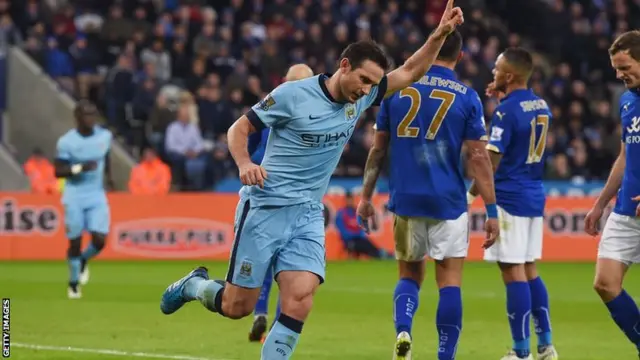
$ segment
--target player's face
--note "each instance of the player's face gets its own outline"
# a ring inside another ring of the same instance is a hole
[[[87,129],[91,129],[95,126],[97,118],[97,109],[92,106],[88,106],[83,108],[78,120],[78,124],[80,128]]]
[[[371,92],[373,86],[377,85],[382,79],[384,75],[384,70],[378,65],[372,61],[366,60],[357,68],[353,68],[347,59],[342,59],[340,66],[340,70],[342,73],[340,80],[340,88],[342,93],[343,99],[351,103],[355,103],[357,100]]]
[[[493,72],[494,78],[494,82],[496,90],[504,92],[506,89],[509,79],[508,66],[503,56],[501,55],[497,58]]]
[[[632,58],[628,52],[629,51],[621,51],[610,57],[612,66],[616,72],[616,77],[624,82],[625,86],[628,88],[635,88],[640,87],[640,62]]]

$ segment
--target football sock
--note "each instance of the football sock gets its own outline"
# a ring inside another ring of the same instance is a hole
[[[529,281],[529,286],[531,294],[531,305],[534,322],[534,326],[538,341],[537,345],[539,351],[545,347],[552,344],[551,325],[548,293],[545,285],[543,281],[539,276],[534,279]]]
[[[611,316],[618,326],[624,333],[631,342],[640,348],[640,312],[637,305],[631,296],[623,289],[622,292],[615,298],[606,304],[606,305],[610,312]]]
[[[261,360],[275,360],[290,359],[296,347],[303,326],[303,322],[292,318],[285,314],[281,314],[266,338],[261,353]]]
[[[272,273],[270,269],[266,275],[263,284],[261,288],[260,294],[254,310],[254,315],[258,316],[261,315],[268,315],[268,310],[269,296],[273,281]]]
[[[79,257],[69,257],[68,260],[69,272],[70,270],[69,284],[73,287],[77,286],[79,278],[80,271],[81,265],[81,258]]]
[[[521,282],[517,281],[506,284],[507,302],[507,313],[511,330],[513,342],[513,350],[519,358],[526,358],[530,353],[530,325],[531,303],[531,294],[528,282]]]
[[[217,312],[223,315],[221,311],[222,305],[222,295],[224,291],[224,284],[222,281],[210,280],[206,280],[200,277],[193,277],[186,282],[183,292],[183,296],[189,301],[197,299],[206,308],[213,312]]]
[[[454,360],[460,334],[462,327],[462,301],[460,288],[451,286],[440,289],[439,294],[440,294],[436,318],[436,326],[438,333],[439,342],[438,349],[438,360]]]
[[[399,280],[394,292],[394,321],[397,335],[404,331],[411,334],[413,317],[418,308],[419,300],[419,284],[410,278],[404,278]]]
[[[81,256],[82,258],[85,262],[90,259],[97,255],[100,252],[94,247],[93,243],[89,243],[89,244],[82,254]]]

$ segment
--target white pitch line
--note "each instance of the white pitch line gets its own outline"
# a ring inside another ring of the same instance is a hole
[[[88,353],[107,355],[127,357],[152,358],[178,360],[231,360],[229,359],[195,357],[191,356],[177,355],[162,354],[139,352],[132,352],[110,349],[101,349],[81,348],[66,346],[53,346],[33,344],[17,343],[11,343],[11,347],[31,349],[36,350],[69,352]]]

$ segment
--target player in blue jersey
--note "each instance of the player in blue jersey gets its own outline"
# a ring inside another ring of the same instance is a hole
[[[269,296],[273,280],[272,268],[270,266],[267,270],[260,294],[254,310],[254,321],[251,329],[249,333],[249,341],[253,342],[262,341],[267,328],[267,320]],[[256,132],[250,135],[248,141],[248,150],[254,164],[261,164],[265,152],[270,130],[266,128],[260,132]],[[284,79],[285,81],[297,81],[314,76],[312,69],[308,66],[304,64],[295,64],[289,68]],[[276,320],[281,311],[280,302],[278,298],[277,306],[274,318]]]
[[[289,359],[293,354],[305,321],[311,310],[314,294],[325,277],[325,237],[322,199],[327,189],[332,174],[361,114],[369,107],[379,104],[384,97],[408,86],[423,76],[433,62],[445,39],[463,20],[461,8],[453,8],[453,0],[449,0],[440,24],[424,45],[400,67],[385,75],[389,60],[377,44],[369,41],[361,41],[347,46],[340,57],[339,67],[333,75],[322,74],[311,78],[282,84],[233,124],[228,133],[230,150],[238,166],[243,187],[236,212],[235,237],[226,282],[210,280],[206,269],[201,266],[168,287],[162,296],[161,309],[164,314],[174,313],[187,302],[198,299],[207,309],[229,318],[239,319],[252,313],[268,268],[273,266],[280,293],[282,312],[265,340],[261,354],[262,360]],[[247,150],[247,139],[250,134],[266,127],[272,128],[261,166],[252,162]]]
[[[492,246],[499,231],[491,165],[485,147],[487,139],[481,101],[477,93],[457,79],[453,69],[461,58],[462,38],[457,31],[447,38],[433,66],[421,79],[392,96],[384,100],[377,118],[375,140],[366,162],[362,199],[358,207],[358,214],[366,231],[374,211],[371,200],[385,156],[390,152],[389,199],[388,209],[394,214],[394,235],[396,255],[399,267],[399,279],[393,296],[396,337],[394,360],[411,360],[411,333],[413,318],[418,308],[419,293],[424,277],[426,255],[435,260],[435,276],[440,296],[436,320],[436,327],[439,341],[438,360],[454,360],[462,325],[462,308],[461,285],[463,262],[467,254],[469,239],[466,188],[462,171],[462,148],[464,143],[469,151],[469,162],[487,206],[486,241],[484,247]]]
[[[605,186],[593,207],[585,219],[585,231],[592,236],[598,235],[598,226],[604,209],[617,193],[616,205],[606,222],[599,245],[594,287],[609,311],[613,319],[626,336],[636,347],[640,354],[640,311],[634,300],[623,288],[623,281],[628,268],[635,263],[640,263],[640,193],[640,31],[635,30],[622,34],[614,42],[609,50],[612,65],[616,72],[617,78],[623,81],[628,90],[620,98],[619,106],[622,128],[622,139],[620,153],[613,166]]]
[[[86,284],[89,278],[88,261],[99,253],[103,248],[109,231],[110,221],[109,208],[104,187],[104,174],[106,174],[109,185],[113,186],[108,155],[111,146],[112,136],[111,132],[96,125],[97,110],[94,105],[82,99],[77,105],[74,111],[77,127],[69,131],[58,140],[57,147],[57,156],[55,162],[55,171],[56,177],[66,179],[62,200],[64,211],[66,234],[69,240],[68,259],[70,274],[68,289],[68,298],[77,299],[81,297],[80,285]],[[83,252],[81,248],[81,239],[84,230],[91,234],[91,242]]]
[[[499,238],[495,245],[485,251],[485,260],[498,263],[506,289],[506,307],[513,340],[512,349],[502,360],[532,359],[529,336],[530,314],[534,316],[538,345],[538,360],[554,360],[559,357],[552,343],[548,296],[545,284],[538,274],[535,261],[541,259],[543,238],[543,219],[545,204],[545,193],[543,183],[546,137],[551,120],[551,113],[546,102],[533,93],[527,85],[533,69],[532,54],[521,48],[508,48],[496,60],[494,71],[494,80],[487,89],[487,94],[500,100],[492,118],[488,148],[495,173],[495,185],[501,231]],[[477,193],[476,184],[472,184],[467,200],[472,203]]]

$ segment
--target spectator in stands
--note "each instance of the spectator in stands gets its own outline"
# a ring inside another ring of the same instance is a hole
[[[30,182],[32,192],[38,194],[58,194],[58,181],[55,175],[55,170],[53,165],[43,154],[42,150],[38,148],[33,150],[32,154],[24,165],[24,171]]]
[[[176,118],[176,112],[171,109],[168,105],[167,96],[161,93],[157,95],[155,103],[150,112],[149,118],[146,124],[146,136],[148,142],[160,156],[164,160],[166,157],[166,153],[164,147],[166,130],[171,122]]]
[[[78,87],[77,90],[77,96],[80,98],[87,99],[91,89],[98,87],[102,85],[103,78],[98,72],[98,65],[100,60],[100,56],[95,49],[88,47],[87,38],[85,34],[78,34],[74,43],[69,49],[69,53],[72,58]]]
[[[213,185],[214,186],[221,180],[238,175],[237,169],[233,161],[229,155],[228,145],[220,140],[214,145],[212,153],[212,159],[210,172]]]
[[[168,193],[171,185],[171,172],[169,167],[159,159],[153,148],[146,148],[143,153],[142,161],[132,169],[128,187],[130,192],[135,195],[160,195]]]
[[[336,216],[335,223],[346,250],[351,257],[357,258],[363,255],[378,259],[389,258],[393,257],[386,250],[378,248],[368,237],[364,231],[359,225],[357,220],[356,209],[352,194],[348,191],[345,195],[345,206],[336,212]],[[377,229],[377,223],[373,223],[371,229]]]
[[[178,108],[177,120],[173,121],[168,127],[166,131],[165,144],[165,150],[172,169],[173,177],[183,189],[198,190],[204,189],[205,185],[205,175],[207,164],[206,154],[203,153],[204,148],[203,141],[199,127],[191,122],[190,109],[191,104],[187,102],[181,102]]]
[[[120,134],[126,134],[129,129],[127,121],[126,109],[133,99],[134,95],[134,77],[132,59],[127,55],[119,55],[117,64],[109,72],[106,79],[106,102],[107,118],[110,126]]]
[[[48,46],[45,56],[46,58],[46,73],[54,80],[66,91],[71,94],[75,94],[75,72],[73,66],[72,60],[68,53],[62,49],[58,47],[58,40],[54,37],[49,37],[47,42]]]
[[[154,77],[163,82],[168,82],[171,78],[171,67],[172,65],[170,53],[165,49],[164,40],[158,37],[154,39],[151,47],[143,50],[140,56],[143,64],[153,64],[154,72]]]
[[[226,101],[222,98],[221,89],[207,85],[200,88],[197,99],[201,130],[205,139],[213,140],[226,133],[232,123],[232,117],[230,113],[230,109]]]

